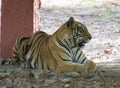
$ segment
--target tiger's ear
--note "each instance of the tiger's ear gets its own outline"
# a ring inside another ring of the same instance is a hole
[[[73,26],[72,25],[74,22],[74,18],[72,17],[70,17],[67,23],[67,27]]]

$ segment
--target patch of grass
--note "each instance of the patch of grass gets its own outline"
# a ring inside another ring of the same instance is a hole
[[[106,13],[107,13],[109,19],[113,20],[115,16],[114,17],[113,10],[112,6],[108,6],[106,9]]]
[[[113,13],[113,8],[110,4],[110,6],[107,6],[105,10],[106,11],[100,11],[102,12],[98,14],[97,17],[102,18],[109,18],[110,20],[114,20],[115,16]]]

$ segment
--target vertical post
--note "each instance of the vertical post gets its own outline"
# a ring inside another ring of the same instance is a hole
[[[41,2],[40,0],[34,0],[34,13],[33,11],[34,17],[34,28],[33,32],[40,31],[40,14]]]
[[[2,7],[1,11],[2,9],[1,16],[1,21],[0,38],[0,57],[3,58],[11,58],[12,56],[12,49],[14,45],[17,38],[22,35],[28,35],[32,33],[34,32],[32,31],[36,31],[35,29],[36,23],[35,25],[33,24],[37,21],[35,20],[34,22],[34,17],[35,13],[34,8],[34,3],[35,3],[34,0],[2,0]],[[41,2],[37,3],[36,4],[41,4],[39,3]]]

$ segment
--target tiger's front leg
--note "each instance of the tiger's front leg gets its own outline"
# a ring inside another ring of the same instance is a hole
[[[85,71],[86,75],[90,75],[89,76],[97,74],[98,75],[102,74],[101,73],[96,67],[96,64],[91,60],[87,59],[87,58],[82,51],[81,48],[77,47],[76,47],[72,49],[73,53],[73,60],[72,61],[76,63],[83,64],[85,65]]]
[[[72,72],[76,72],[80,73],[85,71],[85,65],[83,64],[81,64],[73,62],[72,63],[71,56],[66,55],[66,53],[59,51],[57,51],[53,52],[55,51],[51,52],[56,56],[54,57],[56,61],[54,62],[57,62],[56,71],[62,73]]]
[[[61,63],[63,64],[58,64],[58,66],[57,71],[61,73],[70,72],[76,72],[81,73],[85,71],[85,65],[71,62],[64,61],[66,62]]]

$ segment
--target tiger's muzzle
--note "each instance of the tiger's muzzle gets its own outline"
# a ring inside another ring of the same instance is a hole
[[[84,40],[84,39],[79,42],[78,45],[80,47],[84,47],[86,43],[88,43],[92,38],[92,36],[90,36],[86,39],[88,40]]]

